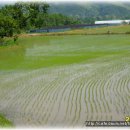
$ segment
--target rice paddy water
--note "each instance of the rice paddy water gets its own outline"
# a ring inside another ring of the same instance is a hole
[[[21,37],[19,40],[19,45],[14,46],[0,47],[0,113],[2,113],[17,126],[52,126],[50,127],[59,126],[68,126],[74,127],[78,126],[83,127],[85,126],[85,121],[93,120],[100,121],[118,121],[124,121],[126,116],[130,115],[130,61],[130,39],[129,35],[114,35],[84,36],[78,35],[80,36],[51,36]]]

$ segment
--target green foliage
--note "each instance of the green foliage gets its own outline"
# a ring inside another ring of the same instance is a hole
[[[1,12],[5,15],[9,17],[10,17],[15,20],[17,24],[19,29],[26,29],[29,25],[30,24],[34,25],[33,24],[36,18],[39,13],[47,13],[47,11],[49,7],[49,5],[42,3],[16,3],[13,5],[7,5],[3,7],[2,6]]]
[[[129,32],[126,32],[126,34],[130,34],[130,30]]]
[[[0,46],[4,46],[13,45],[18,45],[18,37],[15,41],[15,38],[11,39],[13,38],[0,38]]]
[[[61,14],[39,14],[35,22],[35,27],[39,28],[48,27],[56,26],[69,25],[81,23],[73,18],[66,16],[65,16]]]
[[[8,17],[6,16],[1,13],[0,14],[0,37],[3,38],[5,36],[9,37],[13,36],[13,32],[14,33],[17,26],[15,20],[10,17]]]
[[[14,125],[2,115],[0,115],[0,127],[12,127]]]
[[[15,43],[18,39],[18,35],[15,35],[14,37],[14,41]]]
[[[49,5],[45,3],[40,2],[40,3],[35,2],[29,3],[24,3],[20,2],[22,3],[16,3],[13,5],[6,5],[1,8],[0,9],[0,37],[2,38],[7,37],[11,37],[16,34],[18,34],[23,31],[29,30],[35,28],[40,28],[56,26],[64,25],[77,24],[80,22],[71,17],[66,16],[59,14],[48,14],[48,11]],[[2,45],[3,43],[2,41],[0,44]],[[13,40],[16,41],[16,39]]]
[[[11,42],[8,42],[4,41],[3,37],[13,37],[14,34],[19,34],[22,30],[26,30],[30,28],[31,28],[31,26],[35,25],[35,22],[34,22],[37,17],[38,14],[41,13],[46,14],[48,9],[49,5],[45,4],[35,3],[16,3],[13,5],[6,5],[1,8],[0,9],[0,39],[0,45],[9,45],[7,44]],[[18,36],[15,35],[14,38],[14,42],[16,43]]]
[[[0,37],[0,46],[1,46],[5,44],[4,39]]]

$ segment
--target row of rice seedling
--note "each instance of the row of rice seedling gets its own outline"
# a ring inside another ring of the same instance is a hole
[[[7,70],[0,71],[0,113],[4,114],[17,126],[84,126],[85,121],[91,120],[124,120],[125,116],[130,114],[128,109],[130,106],[129,97],[130,99],[130,69],[129,65],[130,61],[129,54],[129,46],[128,42],[129,38],[127,36],[126,39],[125,44],[119,43],[120,45],[118,47],[116,41],[120,39],[112,36],[112,43],[105,45],[101,42],[104,36],[100,37],[94,37],[98,41],[93,40],[93,37],[87,37],[89,38],[84,37],[75,37],[73,38],[68,37],[58,40],[58,38],[53,42],[54,38],[46,45],[40,43],[37,45],[30,46],[25,49],[25,60],[29,59],[21,64],[25,65],[29,65],[31,64],[35,65],[34,62],[41,62],[38,60],[43,60],[41,65],[42,67],[27,69],[22,69],[16,68],[11,70],[7,69]],[[54,66],[52,65],[44,67],[44,64],[50,64],[54,62],[58,63]],[[75,61],[65,62],[64,59],[67,57]],[[85,42],[78,43],[83,39],[81,38],[85,39]],[[57,57],[60,59],[55,61],[53,58],[55,58]],[[83,55],[83,57],[78,57],[78,55]],[[63,46],[65,49],[59,49]],[[78,59],[83,58],[82,61]],[[94,56],[98,54],[98,57]],[[76,43],[71,43],[73,41]],[[49,51],[46,49],[49,48]],[[66,39],[70,38],[70,40]],[[60,58],[57,56],[61,56]],[[23,63],[27,62],[27,64]],[[76,39],[78,42],[77,44]]]
[[[54,125],[62,123],[66,123],[70,125],[76,125],[79,121],[81,123],[82,118],[88,120],[104,120],[102,119],[110,120],[109,112],[110,113],[113,111],[118,114],[122,113],[123,106],[122,103],[128,103],[125,105],[129,105],[128,98],[129,100],[128,93],[129,89],[128,84],[128,79],[129,68],[124,68],[121,66],[115,69],[116,62],[115,64],[109,62],[108,66],[99,65],[97,64],[96,66],[92,65],[95,69],[81,65],[75,65],[71,66],[67,67],[60,73],[58,68],[57,71],[49,70],[44,74],[45,69],[39,70],[44,72],[37,76],[38,72],[30,72],[26,73],[25,78],[19,74],[19,78],[16,83],[16,78],[12,79],[8,84],[10,83],[14,86],[18,86],[11,91],[7,89],[8,95],[5,95],[6,113],[8,109],[14,109],[16,120],[20,115],[22,118],[22,115],[26,117],[26,113],[28,115],[30,112],[30,116],[26,121],[32,122],[37,119],[39,120],[39,125],[43,123],[45,126],[49,121],[54,123]],[[71,72],[66,75],[66,71],[70,71],[75,66],[74,71]],[[110,65],[112,71],[108,73],[107,69]],[[105,66],[106,71],[101,72],[100,68],[101,66],[103,71]],[[3,86],[8,83],[3,81],[1,85]],[[108,78],[109,73],[111,73],[111,77]],[[108,79],[106,81],[105,74]],[[57,109],[57,112],[53,111]],[[11,75],[15,74],[11,73]],[[128,78],[126,81],[126,77]],[[127,96],[123,96],[127,94]],[[18,73],[17,76],[18,79]],[[69,78],[72,77],[72,79]]]

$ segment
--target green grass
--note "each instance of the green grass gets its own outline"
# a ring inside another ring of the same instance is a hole
[[[94,28],[84,29],[78,29],[70,31],[67,32],[70,33],[81,34],[79,33],[83,34],[85,33],[86,34],[101,34],[109,32],[108,31],[108,30],[112,33],[128,33],[129,32],[130,34],[130,25],[121,25],[117,26],[110,26],[98,28]]]
[[[109,30],[110,34],[130,34],[130,25],[118,25],[116,26],[112,26],[100,27],[94,28],[78,29],[73,29],[68,31],[62,32],[58,32],[42,33],[38,33],[34,35],[38,35],[49,36],[57,35],[59,36],[60,35],[93,35],[91,34],[96,35],[107,34]],[[21,36],[25,36],[28,34],[21,34],[23,35]],[[29,34],[27,35],[31,35],[32,36],[33,34]]]
[[[4,47],[0,47],[0,61],[1,59],[0,66],[0,70],[11,70],[15,69],[16,70],[31,69],[35,69],[47,67],[64,65],[91,61],[97,58],[101,58],[103,57],[113,55],[111,56],[125,54],[129,53],[130,42],[129,44],[130,39],[129,35],[115,35],[107,36],[109,35],[91,36],[84,36],[78,35],[80,36],[75,35],[77,36],[45,36],[27,37],[25,38],[21,37],[18,42],[19,42],[19,45],[8,46]]]
[[[0,115],[0,127],[12,127],[14,125],[2,115]]]

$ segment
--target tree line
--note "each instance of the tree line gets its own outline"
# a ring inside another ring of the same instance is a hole
[[[4,37],[10,37],[14,36],[14,41],[16,41],[17,37],[16,35],[22,32],[24,32],[31,29],[36,29],[40,28],[56,26],[67,25],[79,24],[80,22],[80,21],[72,17],[71,17],[56,13],[52,14],[48,13],[49,5],[50,4],[40,2],[40,3],[33,2],[31,3],[25,3],[21,2],[23,3],[16,3],[12,5],[6,5],[0,8],[0,42],[2,43]]]

